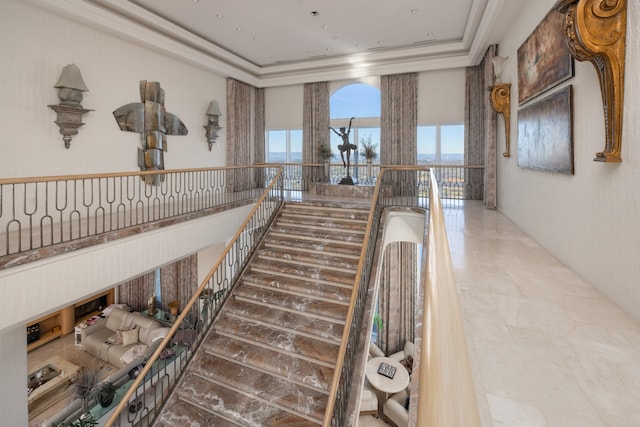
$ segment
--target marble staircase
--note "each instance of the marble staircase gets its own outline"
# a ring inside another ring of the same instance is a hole
[[[344,207],[315,205],[311,203],[287,203],[266,236],[187,369],[158,418],[156,425],[165,427],[181,425],[220,426],[315,426],[322,425],[358,264],[368,217],[368,208],[360,206]]]

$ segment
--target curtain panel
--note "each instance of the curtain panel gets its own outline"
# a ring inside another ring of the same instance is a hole
[[[136,311],[142,311],[146,309],[148,305],[148,300],[155,292],[155,271],[153,271],[121,284],[117,288],[118,302],[126,305]]]
[[[252,120],[252,93],[254,89],[252,86],[234,79],[228,77],[227,82],[227,166],[245,166],[251,164],[251,160],[252,146],[251,142]],[[227,172],[227,186],[230,191],[238,191],[247,189],[252,187],[252,183],[251,174],[245,169],[233,170]]]
[[[176,300],[179,301],[179,309],[181,312],[185,305],[194,294],[198,286],[197,273],[197,255],[193,254],[176,262],[160,268],[160,277],[162,293],[161,298],[161,307],[167,309],[168,303]]]
[[[417,159],[417,73],[408,73],[410,74],[386,75],[381,77],[381,136],[380,159],[382,165],[416,165]]]
[[[329,86],[328,82],[317,82],[304,84],[303,113],[303,163],[308,164],[318,164],[321,162],[319,156],[319,148],[322,143],[329,143]],[[322,168],[303,167],[303,191],[307,191],[310,182],[321,182],[325,180],[324,172]]]
[[[385,354],[392,354],[403,349],[407,341],[415,342],[417,279],[417,244],[408,242],[393,242],[386,246],[384,252],[379,294],[378,309],[383,321],[382,329],[379,334],[378,345]]]
[[[265,124],[265,92],[264,88],[257,88],[255,91],[255,98],[254,139],[254,163],[264,163],[266,160],[265,145],[265,135],[266,131]],[[257,185],[262,188],[265,187],[266,177],[266,171],[260,170],[255,172],[258,173],[257,180]]]
[[[494,75],[491,59],[497,55],[497,46],[493,45],[488,48],[482,61],[478,66],[468,67],[466,71],[465,133],[465,164],[484,165],[484,170],[467,170],[465,175],[466,189],[465,197],[474,200],[484,200],[486,208],[495,209],[496,205],[497,144],[496,135],[497,114],[493,110],[490,103],[489,88],[494,83]]]

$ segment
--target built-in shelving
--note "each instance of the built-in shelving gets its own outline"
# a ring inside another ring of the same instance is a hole
[[[55,312],[49,314],[27,324],[27,328],[38,323],[40,328],[40,337],[27,345],[27,351],[30,351],[43,345],[59,337],[73,332],[75,325],[100,313],[102,309],[114,303],[114,289],[109,289]],[[81,315],[77,315],[77,308],[87,307],[88,311],[83,311]]]

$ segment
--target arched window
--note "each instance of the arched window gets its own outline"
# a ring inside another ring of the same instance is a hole
[[[330,97],[330,126],[337,130],[341,127],[348,127],[350,118],[355,117],[349,137],[350,142],[358,146],[358,151],[351,154],[351,164],[356,165],[365,161],[358,155],[362,141],[369,141],[377,147],[376,151],[379,159],[380,139],[380,113],[381,109],[380,98],[380,89],[365,83],[358,82],[348,84],[336,90]],[[333,154],[339,152],[337,146],[342,143],[342,139],[333,132],[330,132],[330,142]]]

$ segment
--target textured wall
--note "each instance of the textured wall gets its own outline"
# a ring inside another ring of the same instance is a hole
[[[505,80],[512,82],[512,157],[508,159],[498,156],[498,208],[564,263],[634,316],[640,320],[640,265],[637,261],[640,250],[640,205],[639,184],[640,152],[638,151],[640,111],[637,100],[640,89],[640,54],[639,29],[635,18],[640,12],[640,0],[628,0],[627,51],[622,156],[622,164],[606,164],[594,162],[595,152],[603,150],[605,138],[601,96],[597,76],[591,63],[576,62],[575,77],[562,85],[571,84],[574,88],[574,143],[575,175],[570,176],[517,168],[517,56],[516,51],[554,4],[554,0],[526,2],[518,18],[500,41],[500,55],[509,57],[509,73]]]

